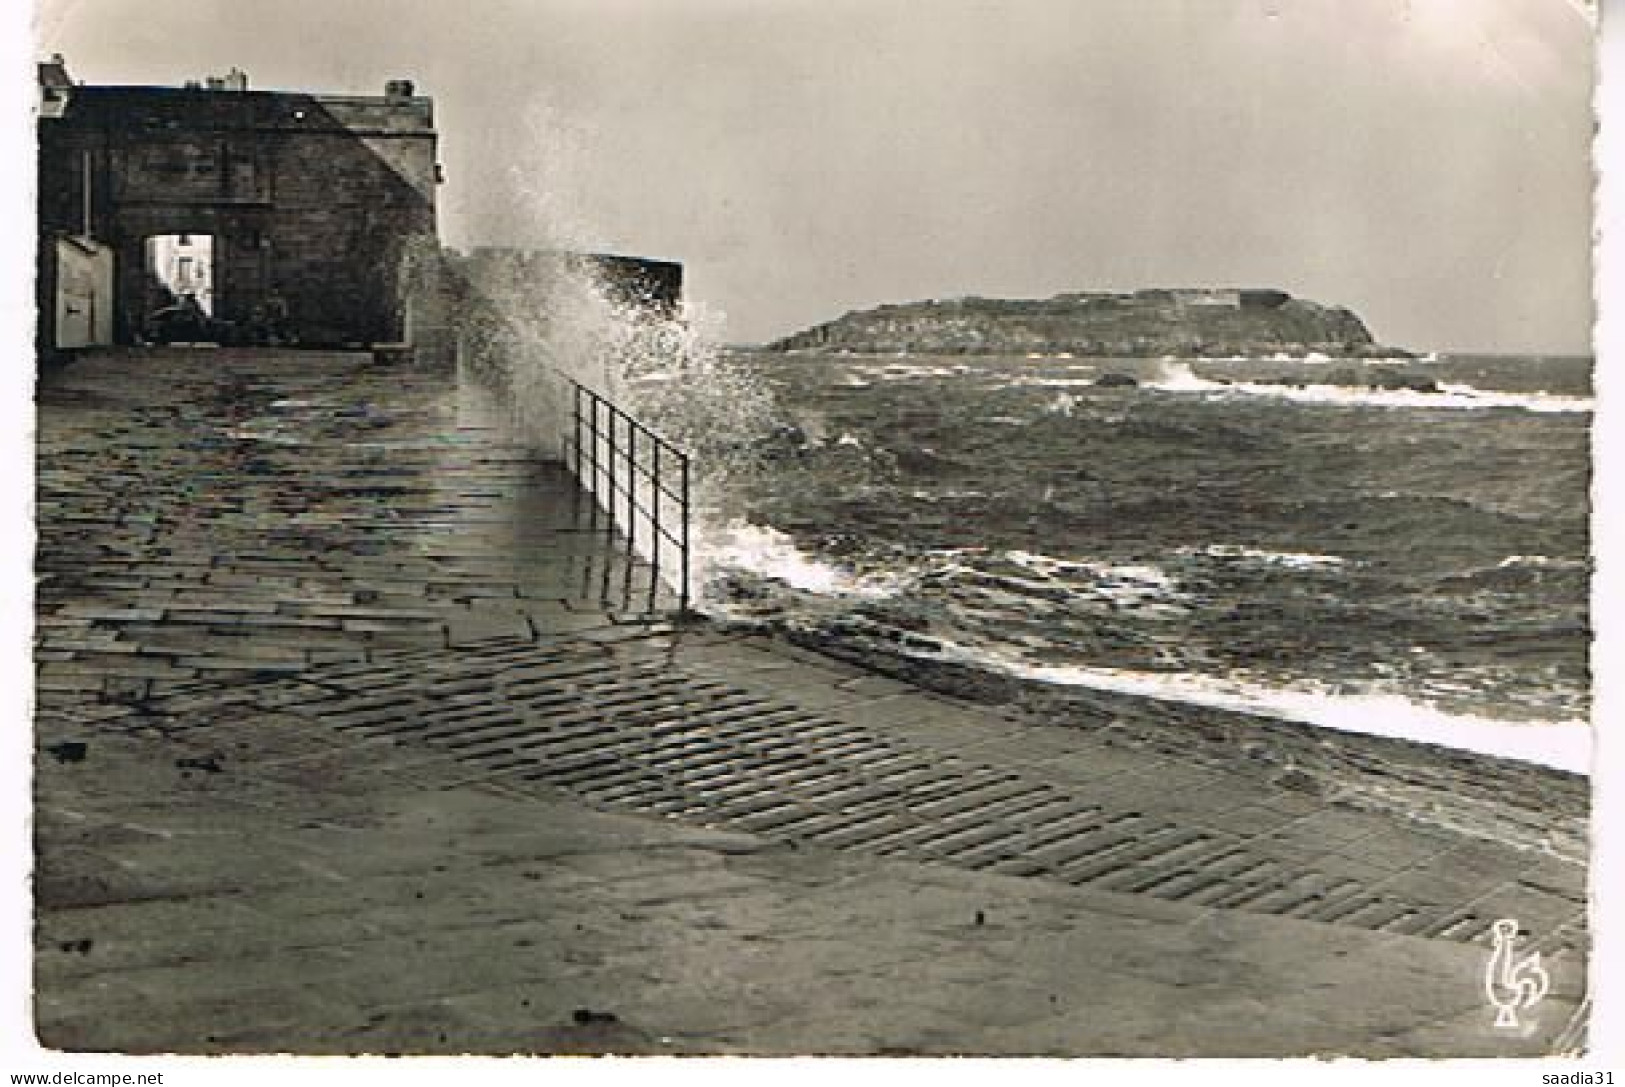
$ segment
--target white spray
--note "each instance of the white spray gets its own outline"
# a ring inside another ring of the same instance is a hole
[[[487,332],[515,433],[544,456],[563,457],[572,427],[573,381],[603,396],[690,456],[691,576],[697,603],[703,605],[715,564],[707,554],[707,541],[724,537],[743,515],[732,500],[738,475],[761,467],[756,449],[777,424],[773,399],[762,382],[724,356],[717,346],[722,316],[685,300],[675,313],[623,301],[597,265],[579,255],[611,249],[587,221],[583,166],[593,142],[545,107],[531,113],[529,128],[538,161],[517,166],[508,173],[515,220],[523,225],[523,247],[503,253],[473,254],[475,266],[484,258],[486,275],[479,275],[482,297],[496,318]],[[669,581],[675,577],[669,553],[658,564]],[[662,501],[663,521],[675,514],[675,503]],[[646,485],[642,493],[645,504],[656,500]],[[649,532],[637,532],[640,543],[651,540]]]

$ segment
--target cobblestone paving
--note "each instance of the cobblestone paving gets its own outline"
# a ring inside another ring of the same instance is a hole
[[[282,674],[410,647],[452,647],[496,636],[540,637],[640,617],[651,605],[649,571],[624,564],[582,507],[566,474],[502,437],[497,414],[472,385],[457,386],[448,374],[374,366],[363,356],[178,351],[88,360],[43,378],[39,398],[38,684],[44,709],[89,698],[140,699],[193,683]]]
[[[1486,943],[1492,920],[1509,914],[1527,926],[1531,945],[1575,968],[1583,962],[1588,942],[1580,865],[1282,790],[1231,773],[1194,772],[1175,758],[1115,752],[1090,739],[993,719],[954,721],[955,709],[880,681],[844,704],[813,712],[786,698],[785,677],[753,671],[737,646],[726,661],[697,660],[705,635],[646,628],[603,631],[542,646],[524,641],[491,641],[451,655],[408,651],[379,662],[314,668],[295,683],[266,683],[233,694],[234,713],[293,714],[343,735],[381,737],[441,749],[479,769],[483,781],[569,791],[601,807],[758,835],[773,840],[1054,881],[1180,902],[1431,938]],[[159,700],[151,707],[175,733],[206,732],[219,714],[220,695],[203,692]],[[847,677],[804,665],[801,682],[839,692]],[[1169,797],[1173,787],[1195,796],[1190,803]]]

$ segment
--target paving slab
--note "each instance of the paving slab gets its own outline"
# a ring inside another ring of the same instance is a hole
[[[185,888],[178,866],[221,875],[223,853],[266,859],[231,876],[235,893],[96,902],[44,911],[40,938],[41,1031],[45,1041],[74,1047],[221,1052],[256,1045],[316,1052],[383,1051],[532,1050],[539,1037],[560,1046],[560,1009],[599,1008],[639,1033],[580,1043],[584,1052],[1119,1052],[1156,1053],[1407,1052],[1400,1044],[1369,1040],[1461,1016],[1479,999],[1470,984],[1482,959],[1476,947],[1196,908],[1019,879],[823,851],[774,849],[752,839],[584,809],[579,803],[428,783],[414,787],[380,776],[367,812],[339,826],[319,819],[292,832],[334,875],[329,881],[292,880],[281,851],[267,856],[260,828],[239,822],[204,850],[186,839],[159,840],[174,856],[148,873]],[[87,775],[160,774],[177,748],[158,740],[131,741],[99,751],[93,762],[45,768],[44,788],[67,797]],[[441,1000],[505,1015],[476,1024],[460,1014],[427,1013],[427,1033],[347,1034],[345,1025],[400,1006],[439,1008]],[[305,784],[251,772],[240,768],[238,787],[266,805],[320,814],[335,801]],[[1481,1015],[1429,1052],[1497,1053],[1499,1041]],[[232,797],[207,791],[191,801],[209,823]],[[131,1025],[132,993],[144,994],[142,1034]],[[93,939],[85,954],[61,951],[63,942]],[[98,854],[81,860],[108,872],[115,862]],[[534,1009],[508,998],[535,993]],[[522,845],[526,859],[495,856]],[[246,1016],[249,1005],[277,1013]],[[1297,1011],[1282,1014],[1283,992]]]

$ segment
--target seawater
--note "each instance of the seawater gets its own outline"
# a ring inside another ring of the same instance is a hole
[[[753,468],[730,475],[728,509],[713,508],[700,533],[712,612],[1054,683],[1077,684],[1261,712],[1324,727],[1403,736],[1582,771],[1589,760],[1589,513],[1590,359],[1454,357],[1425,360],[1118,360],[1047,358],[775,355],[739,352],[726,360],[744,382],[772,391],[777,429],[753,442]],[[1384,374],[1431,382],[1434,392],[1351,383],[1351,370],[1382,386]],[[1134,379],[1134,385],[1098,385],[1106,373]]]

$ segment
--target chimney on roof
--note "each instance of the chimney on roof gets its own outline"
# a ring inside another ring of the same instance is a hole
[[[73,82],[67,70],[63,56],[57,52],[49,60],[36,64],[39,95],[39,114],[41,118],[59,118],[64,115]]]
[[[396,79],[386,82],[385,91],[385,96],[388,101],[397,102],[408,100],[414,96],[415,86],[413,80],[401,79]]]
[[[204,85],[208,90],[217,91],[232,91],[239,92],[248,90],[247,74],[234,66],[225,76],[210,75],[205,78]]]
[[[38,81],[42,86],[65,87],[72,86],[72,80],[67,71],[65,60],[62,54],[56,52],[48,60],[37,65]]]

